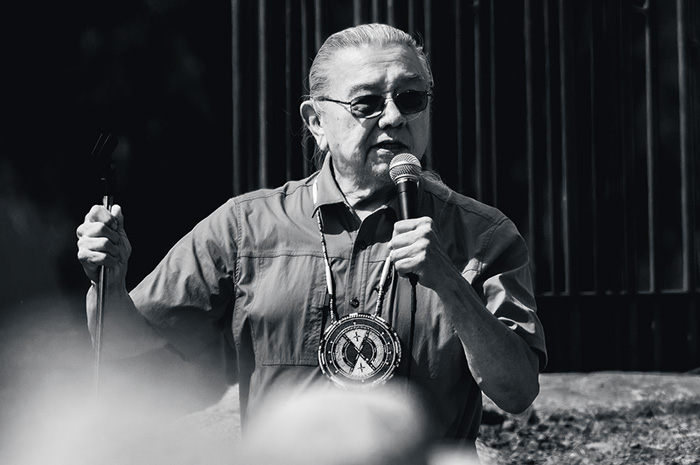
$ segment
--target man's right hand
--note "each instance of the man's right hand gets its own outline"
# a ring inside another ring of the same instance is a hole
[[[110,275],[110,286],[125,286],[125,280],[128,262],[132,249],[124,228],[124,219],[120,205],[114,205],[110,212],[104,206],[94,205],[85,217],[84,222],[77,228],[76,232],[78,239],[78,258],[88,278],[95,284],[99,281],[99,268],[103,266],[111,270]]]

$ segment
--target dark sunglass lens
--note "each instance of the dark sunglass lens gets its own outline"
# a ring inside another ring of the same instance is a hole
[[[364,95],[366,96],[361,96],[355,99],[351,102],[351,112],[357,116],[367,117],[374,114],[382,105],[384,98],[377,95]]]
[[[396,96],[395,103],[402,113],[409,114],[420,112],[426,108],[428,100],[428,96],[426,92],[412,91],[406,91]]]

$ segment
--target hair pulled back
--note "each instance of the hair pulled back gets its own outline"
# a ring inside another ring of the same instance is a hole
[[[433,80],[428,61],[422,46],[409,34],[392,26],[384,24],[373,23],[351,27],[335,33],[328,37],[314,58],[309,74],[309,87],[310,97],[322,96],[326,91],[329,84],[330,67],[333,66],[333,58],[338,51],[346,49],[372,45],[385,46],[395,45],[406,46],[413,50],[416,54],[422,67],[422,71],[431,89],[433,85]]]

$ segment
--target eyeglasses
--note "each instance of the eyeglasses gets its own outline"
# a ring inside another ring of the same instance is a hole
[[[379,95],[365,95],[357,97],[348,102],[333,99],[326,97],[315,97],[315,100],[322,101],[327,101],[344,105],[349,105],[350,112],[354,117],[367,119],[377,117],[383,113],[386,106],[386,100],[392,100],[403,115],[415,114],[425,110],[432,94],[427,91],[408,90],[394,95],[393,97],[386,97]]]

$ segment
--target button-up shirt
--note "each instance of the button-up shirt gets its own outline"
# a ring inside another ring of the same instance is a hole
[[[184,356],[194,356],[226,332],[233,350],[229,361],[240,387],[242,423],[267,396],[282,389],[294,390],[329,381],[320,370],[317,353],[322,334],[329,323],[328,290],[317,215],[319,209],[333,278],[338,317],[356,312],[375,314],[380,276],[389,251],[389,243],[398,212],[396,198],[360,221],[335,182],[330,155],[319,172],[275,189],[263,189],[232,198],[206,218],[174,246],[153,272],[131,293],[135,303],[147,320]],[[541,368],[546,362],[546,348],[531,286],[527,246],[512,222],[499,211],[453,191],[435,180],[421,179],[418,191],[418,215],[433,217],[444,249],[489,310],[504,324],[521,336],[539,356]],[[479,429],[482,395],[469,370],[464,349],[436,293],[418,284],[416,289],[414,338],[410,338],[412,297],[410,280],[393,274],[380,316],[394,328],[402,343],[402,360],[391,383],[410,383],[418,389],[435,420],[438,435],[450,440],[474,440]]]

